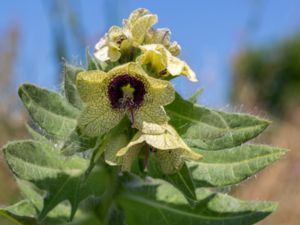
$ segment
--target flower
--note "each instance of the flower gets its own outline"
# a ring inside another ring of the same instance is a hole
[[[78,74],[76,81],[77,89],[82,100],[86,103],[86,107],[81,114],[78,120],[78,125],[84,135],[91,136],[101,136],[119,123],[124,116],[128,115],[134,127],[144,131],[142,132],[157,132],[159,125],[167,123],[168,117],[163,107],[173,101],[175,97],[175,90],[170,82],[161,80],[148,76],[139,64],[133,62],[118,66],[106,73],[98,70],[90,71],[85,71]]]
[[[131,165],[134,160],[139,154],[143,146],[146,144],[150,146],[155,149],[155,153],[157,157],[159,163],[162,170],[165,174],[172,174],[178,171],[182,166],[186,160],[199,160],[203,157],[201,155],[191,150],[180,137],[176,131],[172,126],[166,124],[161,127],[163,132],[154,134],[147,134],[140,131],[136,134],[126,147],[122,148],[117,152],[116,156],[121,158],[123,160],[120,160],[123,170],[130,170]]]
[[[152,26],[157,22],[157,16],[152,14],[146,9],[136,9],[129,17],[123,21],[123,27],[114,26],[110,28],[107,34],[96,44],[94,56],[97,59],[104,62],[109,60],[115,62],[119,60],[122,54],[125,54],[130,51],[133,47],[137,47],[143,43],[147,33]]]
[[[170,37],[171,33],[169,29],[165,28],[155,29],[151,28],[146,35],[145,40],[143,44],[160,44],[164,46],[171,54],[175,56],[179,55],[181,51],[181,47],[180,46],[176,41],[172,42],[171,43]]]
[[[193,70],[191,70],[187,63],[172,55],[164,45],[160,44],[149,44],[147,45],[141,45],[140,48],[142,52],[142,53],[137,59],[138,62],[143,65],[149,65],[152,70],[159,76],[165,76],[170,75],[174,76],[183,75],[187,76],[188,79],[194,82],[198,81],[197,80],[196,75]]]
[[[121,54],[129,50],[130,46],[130,42],[127,37],[123,28],[116,26],[112,26],[108,32],[109,33],[106,33],[104,37],[100,39],[100,40],[97,44],[96,43],[94,56],[99,60],[104,62],[109,60],[113,62],[118,61],[121,56]]]
[[[129,38],[131,38],[133,43],[133,45],[137,47],[143,43],[147,34],[147,33],[152,26],[157,23],[158,19],[156,15],[150,13],[147,9],[141,8],[134,11],[130,14],[129,18],[124,20],[123,22],[124,28],[128,33]]]
[[[171,54],[175,56],[180,53],[181,49],[178,43],[170,41],[170,30],[165,28],[153,29],[152,26],[157,23],[158,20],[156,15],[152,14],[146,9],[141,8],[136,10],[130,14],[129,18],[123,21],[123,27],[114,26],[109,29],[108,33],[106,33],[104,37],[99,40],[95,47],[95,51],[94,55],[96,59],[103,62],[108,61],[115,62],[119,60],[122,55],[126,56],[134,54],[136,52],[132,50],[136,48],[138,49],[140,45],[151,44],[160,44],[164,46]],[[131,59],[135,57],[133,57],[127,57]]]

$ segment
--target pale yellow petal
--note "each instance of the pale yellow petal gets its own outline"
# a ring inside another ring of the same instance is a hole
[[[124,25],[129,26],[131,26],[129,25],[135,22],[141,17],[145,15],[151,14],[150,13],[150,11],[144,8],[139,8],[137,9],[132,12],[127,20],[124,20]]]
[[[82,100],[87,103],[94,102],[101,99],[105,96],[105,88],[103,82],[107,75],[106,73],[98,70],[94,70],[96,71],[87,71],[81,72],[77,75],[76,82],[77,89]]]
[[[145,15],[137,20],[130,29],[133,41],[134,46],[138,46],[143,43],[143,42],[145,38],[146,34],[151,27],[156,23],[157,23],[157,16],[155,15]]]
[[[158,29],[150,29],[145,38],[145,44],[161,44],[165,46],[167,49],[170,45],[170,35],[171,33],[169,29],[165,28],[162,28]]]
[[[176,149],[178,148],[189,149],[189,148],[184,142],[178,134],[175,129],[171,126],[167,124],[165,124],[161,127],[165,128],[164,133],[158,134],[144,134],[144,138],[146,143],[154,147],[155,148],[162,150]]]
[[[99,49],[100,50],[95,51],[94,55],[97,60],[101,61],[105,62],[103,61],[108,61],[110,59],[109,56],[109,47],[107,46],[105,46]]]
[[[181,51],[181,47],[180,46],[177,42],[173,42],[168,48],[168,49],[171,53],[174,57],[175,56],[179,55]]]
[[[165,148],[160,148],[161,150],[157,152],[158,159],[162,170],[165,174],[171,174],[176,172],[179,170],[186,160],[199,160],[203,157],[201,155],[191,150],[185,143],[181,138],[173,127],[169,125],[166,125],[166,132],[164,136],[166,141],[164,142],[161,141],[161,147],[165,146]]]
[[[187,65],[187,63],[174,56],[168,49],[164,46],[160,44],[147,44],[149,45],[144,45],[140,46],[142,53],[138,58],[139,63],[147,65],[148,63],[152,68],[152,69],[156,71],[157,75],[158,76],[163,74],[162,71],[165,74],[169,74],[173,76],[183,75],[187,76],[187,78],[194,82],[198,81],[197,80],[196,75],[192,69]],[[174,53],[176,53],[176,51],[180,51],[180,49],[175,49],[180,47],[178,46],[173,49]]]
[[[134,46],[138,46],[143,43],[147,34],[149,30],[157,21],[158,20],[156,15],[150,13],[148,10],[144,9],[137,9],[139,10],[135,10],[129,17],[128,20],[124,20],[124,25],[126,30],[127,29]]]
[[[108,72],[108,77],[112,78],[119,75],[127,74],[131,76],[136,77],[142,81],[143,81],[144,85],[148,86],[149,84],[149,83],[146,78],[147,77],[149,77],[139,64],[134,62],[129,62],[131,63],[128,63],[115,67]]]
[[[142,127],[140,130],[142,133],[147,134],[163,134],[165,131],[165,127],[161,125],[154,123],[148,123],[144,121],[143,120]]]
[[[143,53],[137,59],[138,62],[143,65],[150,65],[152,68],[157,74],[158,75],[162,72],[166,70],[167,66],[167,59],[164,52],[160,51],[160,49],[154,44],[151,44],[147,45],[139,46]]]
[[[116,26],[112,26],[109,30],[107,34],[108,34],[109,40],[114,41],[116,41],[123,36],[124,36],[124,33],[123,28]]]
[[[130,142],[129,143],[128,145],[122,148],[118,151],[116,155],[119,157],[124,156],[129,151],[130,151],[131,148],[138,145],[142,144],[144,142],[144,138],[141,132],[137,132]]]
[[[156,124],[161,125],[166,123],[169,119],[163,107],[155,104],[156,105],[149,103],[151,102],[146,102],[148,103],[143,105],[134,112],[134,122],[133,126],[141,130],[145,131],[144,122],[150,124]]]
[[[104,62],[109,60],[113,62],[117,61],[121,56],[121,54],[118,48],[115,47],[110,45],[108,45],[96,51],[95,52],[94,54],[95,58],[99,60]]]
[[[179,75],[182,73],[184,66],[185,65],[183,61],[182,61],[176,57],[172,56],[173,55],[169,52],[165,52],[167,53],[167,69],[170,74],[174,76]]]
[[[78,125],[81,131],[84,135],[91,136],[91,137],[100,136],[106,133],[120,122],[124,115],[124,113],[114,110],[110,107],[110,104],[105,103],[107,104],[99,105],[88,105],[85,110],[81,113],[80,117],[78,120]]]
[[[117,156],[123,159],[126,154],[129,158],[125,159],[129,161],[126,168],[130,169],[132,161],[137,157],[136,152],[135,154],[134,149],[141,149],[144,145],[146,143],[156,149],[156,153],[162,170],[165,174],[171,174],[177,172],[181,167],[186,160],[199,160],[203,157],[201,155],[191,150],[185,143],[181,138],[173,127],[167,124],[161,126],[164,130],[164,132],[159,134],[154,134],[142,133],[140,130],[129,143],[127,146],[118,151]],[[129,155],[132,154],[133,156]]]
[[[160,44],[164,46],[173,56],[176,56],[180,54],[181,50],[181,49],[180,45],[176,42],[171,42],[171,38],[170,37],[171,33],[169,29],[163,28],[159,28],[161,29],[150,29],[147,33],[146,37],[145,38],[144,44]]]
[[[108,41],[108,34],[104,34],[106,35],[100,39],[95,46],[95,49],[96,51],[102,48],[107,45]]]
[[[150,77],[148,77],[148,80],[150,84],[150,90],[153,94],[154,104],[161,105],[166,105],[174,101],[175,97],[175,90],[171,82],[163,80],[157,79]]]
[[[198,81],[195,73],[188,65],[188,64],[185,63],[185,65],[183,69],[182,74],[187,76],[188,79],[193,82],[197,82]]]

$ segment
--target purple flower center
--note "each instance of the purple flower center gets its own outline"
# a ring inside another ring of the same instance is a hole
[[[146,94],[145,86],[143,82],[140,80],[127,74],[123,74],[123,75],[116,76],[110,83],[108,87],[108,94],[109,98],[112,108],[117,109],[126,109],[133,110],[139,107],[142,103],[144,99],[144,95]]]

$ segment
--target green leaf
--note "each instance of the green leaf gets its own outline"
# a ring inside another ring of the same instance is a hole
[[[94,152],[98,151],[94,153],[97,154],[97,159],[105,151],[107,152],[107,156],[109,161],[111,160],[116,161],[116,153],[124,144],[118,144],[119,140],[124,140],[127,144],[128,142],[122,137],[127,136],[124,138],[128,139],[133,136],[132,131],[131,124],[130,120],[126,117],[124,117],[121,122],[102,137],[91,137],[85,136],[81,134],[79,129],[75,129],[72,133],[67,139],[64,144],[62,151],[65,155],[72,155],[79,152],[88,151]]]
[[[167,181],[179,190],[180,190],[190,203],[192,206],[196,199],[195,188],[190,172],[188,168],[185,163],[182,167],[177,173],[170,175],[165,175],[162,170],[161,171],[160,165],[156,157],[152,155],[151,154],[148,164],[148,168],[147,166],[148,173],[151,177],[156,178],[163,179]]]
[[[196,104],[200,95],[203,93],[204,89],[202,88],[198,90],[187,100],[190,102],[194,104]]]
[[[38,225],[36,218],[35,220],[36,213],[35,209],[31,203],[27,200],[23,200],[11,206],[4,208],[0,208],[0,216],[2,216],[8,219],[16,224],[29,225]]]
[[[187,163],[194,181],[198,187],[220,187],[228,185],[236,184],[248,178],[282,157],[286,153],[286,149],[277,148],[261,145],[242,145],[237,147],[216,151],[206,151],[195,149],[193,149],[203,155],[203,159],[199,161],[192,161]]]
[[[39,133],[43,131],[39,131],[34,128],[30,125],[26,124],[26,126],[27,130],[33,139],[37,141],[45,144],[50,145],[52,144],[50,140],[46,138],[46,134],[44,135],[41,133]]]
[[[0,215],[4,216],[13,222],[17,224],[31,225],[35,225],[40,224],[37,219],[38,214],[43,206],[43,199],[42,194],[38,192],[34,186],[28,182],[18,179],[18,185],[22,193],[27,199],[19,202],[13,205],[3,209],[0,209]],[[66,204],[59,204],[51,211],[45,219],[42,224],[45,225],[50,225],[67,224],[68,220],[70,209]],[[75,217],[75,219],[80,221],[85,217],[81,214]]]
[[[79,109],[82,109],[83,107],[83,103],[81,100],[77,90],[76,83],[76,77],[78,73],[84,71],[84,69],[83,68],[74,66],[67,63],[65,63],[64,68],[64,93],[66,98],[70,104]]]
[[[104,154],[104,158],[106,162],[110,165],[121,165],[122,160],[121,159],[117,157],[117,152],[128,145],[130,141],[136,133],[136,130],[131,127],[131,123],[128,117],[124,117],[119,124],[112,129],[105,135],[103,143],[101,143],[101,147],[98,150],[96,158],[100,158],[99,157],[103,152]]]
[[[34,183],[39,188],[48,192],[44,200],[44,205],[39,217],[41,220],[45,218],[48,212],[61,202],[65,200],[69,201],[71,205],[71,218],[74,216],[80,202],[86,198],[93,195],[98,196],[102,194],[105,188],[107,178],[105,172],[100,169],[94,169],[87,177],[85,173],[89,165],[89,161],[76,156],[72,157],[64,157],[56,150],[52,149],[45,145],[32,141],[21,141],[19,142],[13,142],[6,146],[4,149],[5,158],[11,169],[17,177]]]
[[[23,180],[17,179],[17,182],[22,194],[26,199],[26,200],[31,202],[32,206],[34,206],[34,207],[36,211],[36,218],[43,208],[43,193],[42,191],[37,189],[34,185],[29,182]],[[49,212],[47,216],[43,221],[43,225],[53,225],[64,224],[68,223],[70,212],[70,206],[64,203],[64,202],[59,204],[54,208],[54,209]],[[86,217],[82,211],[83,210],[79,210],[76,214],[76,216],[73,220],[80,220]]]
[[[76,128],[70,135],[66,140],[61,150],[64,155],[72,155],[76,153],[90,150],[97,147],[99,145],[98,142],[102,140],[101,137],[90,137],[81,135],[79,129]]]
[[[30,84],[22,84],[19,89],[19,95],[24,104],[33,120],[44,130],[51,135],[61,137],[65,137],[69,135],[75,128],[77,124],[77,118],[79,111],[75,108],[70,105],[62,96],[54,92],[49,91]]]
[[[155,225],[164,225],[168,224],[177,225],[187,224],[194,225],[202,224],[213,225],[248,225],[253,224],[261,220],[270,214],[276,208],[276,204],[269,202],[255,202],[241,201],[225,195],[210,192],[204,189],[197,190],[197,195],[198,201],[194,208],[190,208],[186,200],[182,194],[171,185],[159,180],[145,181],[145,182],[134,180],[127,185],[124,193],[120,195],[118,201],[125,211],[126,219],[127,224],[135,224],[152,225],[155,217]]]
[[[217,110],[213,110],[203,107],[195,105],[190,102],[185,100],[176,93],[176,99],[170,104],[164,107],[170,117],[170,124],[174,126],[183,137],[186,143],[191,147],[195,147],[206,150],[217,150],[237,146],[255,137],[259,134],[269,125],[269,121],[250,115],[234,113],[228,113]]]
[[[17,178],[17,183],[22,195],[26,200],[31,202],[31,203],[35,208],[37,212],[41,210],[43,206],[43,199],[42,194],[40,190],[37,190],[37,189],[34,185],[27,181],[23,180]]]
[[[99,69],[94,59],[93,58],[93,57],[90,53],[87,47],[86,49],[86,56],[87,66],[87,70],[95,70]]]
[[[125,218],[124,211],[120,208],[115,205],[114,205],[110,207],[108,214],[110,215],[108,215],[109,219],[108,217],[108,223],[106,224],[111,225],[127,225],[125,221]]]
[[[67,223],[67,225],[104,225],[100,220],[99,221],[97,217],[98,216],[90,214],[92,215],[88,215],[83,218],[73,220],[72,222]],[[65,223],[61,224],[54,224],[57,225],[65,225]],[[113,225],[122,225],[120,224],[110,224]]]

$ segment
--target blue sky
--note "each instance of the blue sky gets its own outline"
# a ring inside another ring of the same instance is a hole
[[[192,84],[182,77],[175,82],[176,87],[185,97],[190,96],[198,87],[204,87],[205,91],[201,98],[200,103],[211,106],[222,107],[228,104],[228,95],[230,90],[231,76],[231,65],[234,54],[242,47],[246,45],[256,45],[273,43],[291,34],[300,27],[300,0],[250,0],[246,1],[234,0],[212,0],[208,1],[194,0],[165,0],[161,1],[147,0],[68,0],[76,10],[82,25],[86,43],[92,51],[94,45],[110,26],[115,24],[120,25],[122,18],[126,18],[131,11],[139,7],[147,8],[159,16],[159,22],[155,27],[169,27],[172,32],[172,39],[178,41],[181,45],[183,50],[180,57],[189,63],[198,75],[199,83]],[[46,13],[47,1],[37,0],[20,1],[14,0],[7,1],[0,0],[0,36],[11,24],[18,24],[21,31],[21,38],[19,48],[19,53],[15,68],[16,86],[23,82],[32,82],[48,88],[57,88],[56,80],[59,64],[54,59],[54,54],[50,24],[62,18],[50,21]],[[78,62],[83,56],[81,51],[72,45],[72,37],[67,37],[70,54],[66,60]]]

